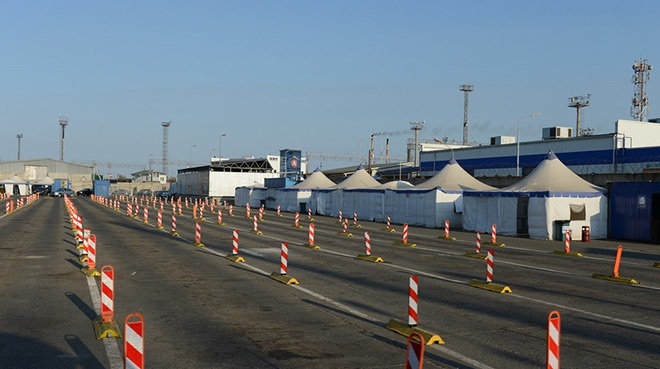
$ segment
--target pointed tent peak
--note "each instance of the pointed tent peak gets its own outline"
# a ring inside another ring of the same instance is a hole
[[[318,167],[317,166],[313,172],[319,172],[322,170]]]
[[[546,157],[546,160],[553,160],[558,159],[557,157],[552,150],[549,150],[549,151]]]
[[[448,164],[452,165],[457,164],[458,164],[458,163],[453,156],[452,157],[448,162]]]
[[[357,169],[358,170],[364,170],[365,168],[363,164],[360,164]]]

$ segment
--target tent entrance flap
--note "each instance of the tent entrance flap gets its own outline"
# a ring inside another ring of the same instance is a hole
[[[516,231],[518,235],[529,235],[528,218],[529,196],[521,196],[517,198],[517,212],[516,227]]]

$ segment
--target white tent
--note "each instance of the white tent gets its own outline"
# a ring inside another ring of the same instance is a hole
[[[440,227],[444,225],[445,220],[449,220],[452,227],[461,227],[462,197],[463,190],[477,190],[484,191],[496,189],[477,180],[468,173],[452,158],[436,175],[426,181],[419,184],[410,189],[388,190],[385,194],[385,213],[391,217],[393,223],[407,223],[411,225],[430,227]]]
[[[294,212],[297,211],[306,212],[308,208],[317,208],[311,204],[312,200],[312,190],[315,189],[328,188],[334,186],[334,182],[329,179],[317,168],[309,177],[293,186],[286,188],[278,189],[276,193],[276,203],[281,206],[282,211]]]
[[[19,177],[15,174],[9,179],[0,181],[0,187],[4,187],[4,193],[12,195],[19,195],[24,196],[29,194],[29,184],[24,180]]]
[[[267,188],[259,186],[244,186],[235,188],[235,198],[234,202],[236,206],[244,206],[249,203],[251,207],[260,207],[265,201],[267,197]]]
[[[323,215],[334,216],[338,215],[340,210],[346,215],[350,214],[352,216],[353,212],[358,212],[359,219],[373,219],[373,215],[367,214],[360,215],[371,211],[368,206],[363,206],[363,201],[369,201],[362,199],[361,194],[356,192],[351,194],[346,190],[369,189],[373,189],[379,187],[380,183],[373,178],[361,165],[357,171],[343,181],[326,189],[313,190],[312,197],[312,204],[316,205],[316,209],[312,208],[313,211]],[[344,194],[348,194],[345,201]]]
[[[550,151],[546,158],[527,176],[515,184],[497,191],[465,191],[464,196],[463,226],[465,230],[490,233],[492,224],[496,224],[498,234],[507,235],[527,235],[536,239],[561,239],[565,229],[571,229],[572,239],[580,241],[582,226],[590,226],[591,238],[604,238],[607,234],[607,201],[604,190],[584,180],[568,168]]]

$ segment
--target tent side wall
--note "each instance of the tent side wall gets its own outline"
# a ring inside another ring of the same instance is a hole
[[[492,225],[495,224],[497,233],[502,235],[515,236],[517,232],[516,216],[517,212],[517,196],[504,196],[494,195],[486,196],[472,195],[464,193],[462,219],[464,231],[479,231],[490,235]]]
[[[546,197],[531,198],[529,205],[529,222],[530,226],[529,233],[530,237],[537,239],[562,240],[561,229],[561,224],[568,224],[569,229],[571,229],[571,236],[572,240],[578,241],[582,240],[582,226],[590,226],[590,237],[594,239],[607,238],[607,198],[604,196],[586,197],[572,196],[550,196]],[[571,205],[576,206],[584,206],[584,220],[578,219],[571,219]],[[536,214],[534,223],[539,225],[532,230],[532,213],[533,209],[543,209],[545,214]],[[542,225],[538,224],[542,216]]]

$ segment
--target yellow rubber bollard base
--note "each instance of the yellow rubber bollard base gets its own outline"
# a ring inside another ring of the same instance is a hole
[[[285,274],[281,274],[277,272],[273,272],[270,276],[270,278],[287,285],[294,284],[298,285],[299,283],[296,279]]]
[[[196,242],[198,243],[193,243],[194,246],[200,248],[206,246],[202,243]]]
[[[356,256],[356,259],[361,260],[368,261],[376,263],[380,262],[384,262],[382,258],[371,255],[368,255],[360,254]]]
[[[653,266],[653,267],[658,268],[660,268],[660,262],[655,262]]]
[[[311,249],[315,250],[320,249],[320,246],[316,245],[309,244],[305,244],[305,246]]]
[[[480,259],[485,259],[487,258],[487,254],[485,253],[467,252],[466,251],[465,256]]]
[[[78,243],[76,247],[76,249],[82,249],[84,248],[84,244],[82,243]]]
[[[85,267],[81,269],[81,272],[89,277],[100,277],[101,275],[101,274],[98,270],[94,269],[90,269]]]
[[[353,237],[353,234],[349,232],[338,232],[337,234],[342,236],[349,237]]]
[[[361,228],[363,227],[359,224],[354,224],[350,226],[357,228]]]
[[[583,257],[583,255],[581,253],[577,252],[570,252],[566,253],[565,251],[560,250],[556,250],[552,252],[554,253],[552,254],[560,255],[576,257]]]
[[[297,227],[294,223],[292,226],[291,224],[291,227],[298,228],[302,228],[302,226],[298,225]]]
[[[80,260],[78,261],[82,263],[84,262],[88,262],[88,255],[86,254],[84,255],[79,256],[78,260]]]
[[[491,246],[501,247],[505,247],[505,244],[503,243],[495,243],[489,242],[486,242],[482,243],[482,245]]]
[[[416,247],[416,245],[415,243],[403,242],[393,242],[394,245],[396,245],[410,247]]]
[[[232,261],[235,262],[245,262],[244,258],[243,258],[237,254],[228,254],[226,257],[227,259]]]
[[[393,233],[394,233],[397,231],[393,228],[382,228],[381,231]]]
[[[316,221],[313,219],[315,218],[307,218],[307,221],[312,222]]]
[[[454,241],[457,239],[453,237],[451,237],[439,236],[438,238],[440,239]]]
[[[226,223],[222,222],[220,223],[216,223],[220,226],[226,226]]]
[[[632,278],[614,277],[610,275],[605,275],[593,273],[592,277],[598,279],[611,281],[620,283],[631,284],[638,284],[640,283],[636,280]]]
[[[176,232],[171,232],[170,235],[174,237],[179,237],[179,234]]]
[[[468,285],[486,290],[499,293],[512,293],[512,290],[507,286],[491,283],[485,282],[478,280],[474,280],[473,278],[468,284]]]
[[[93,321],[93,325],[95,333],[96,339],[109,338],[122,338],[121,331],[115,321],[107,322],[103,323],[100,316]]]
[[[158,230],[162,230],[165,229],[161,226],[157,227]]]
[[[444,342],[439,335],[429,332],[420,328],[416,326],[410,326],[403,322],[393,319],[391,319],[385,327],[390,330],[400,334],[405,337],[409,337],[411,333],[416,333],[420,334],[424,338],[426,345],[439,344],[444,344]]]
[[[261,235],[264,234],[260,231],[257,231],[253,230],[249,232],[252,234]]]

